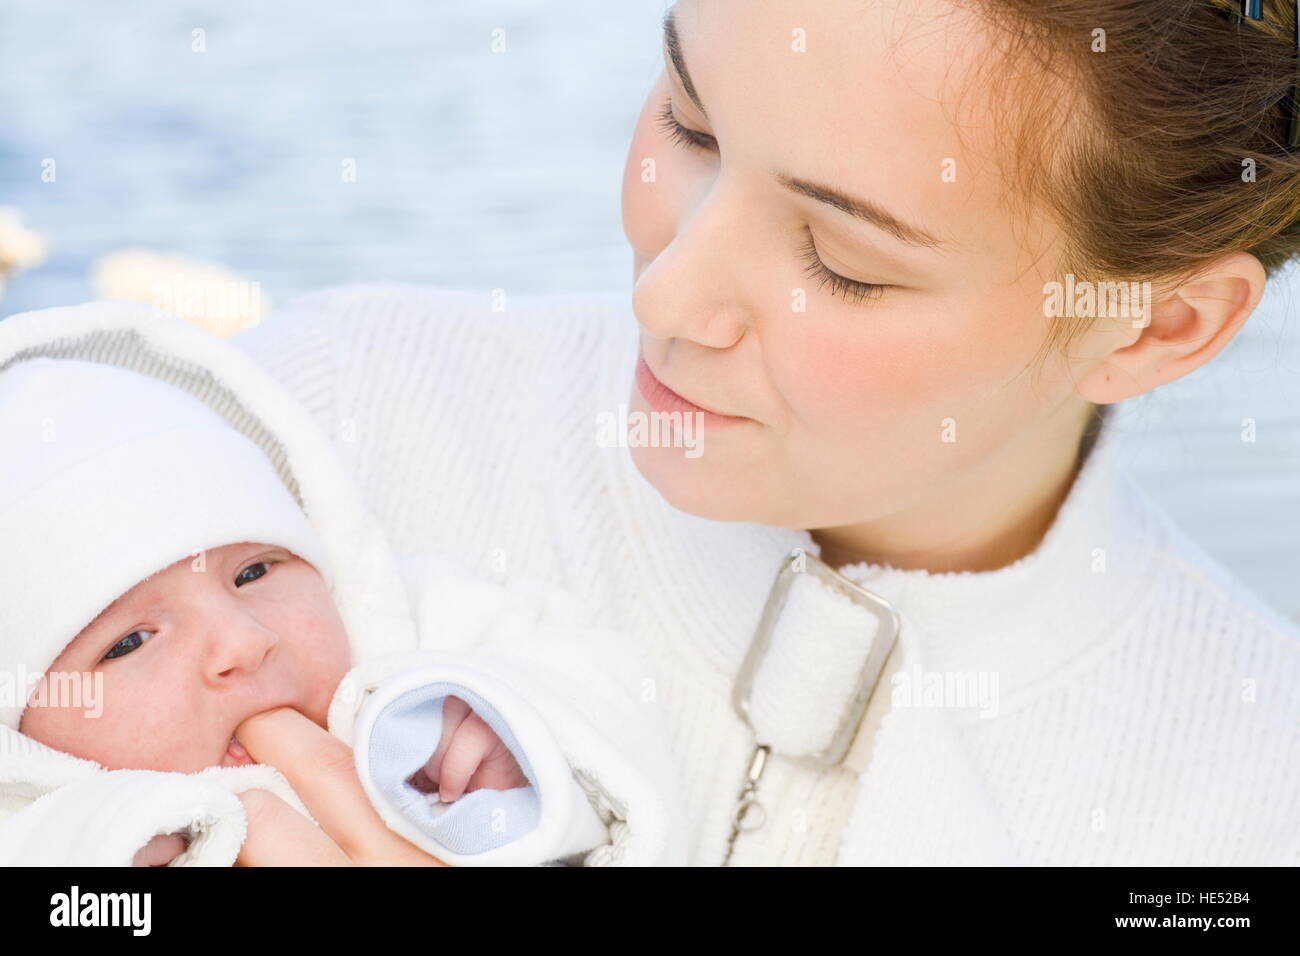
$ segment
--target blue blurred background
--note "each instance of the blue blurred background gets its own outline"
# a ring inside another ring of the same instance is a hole
[[[86,270],[104,252],[139,245],[221,262],[260,284],[279,303],[293,294],[338,282],[382,278],[519,292],[624,287],[630,283],[631,255],[621,233],[618,197],[623,160],[640,105],[661,64],[658,31],[665,0],[368,0],[358,3],[287,0],[6,0],[0,8],[0,204],[14,206],[52,243],[49,262],[9,285],[2,313],[92,298]],[[57,161],[57,183],[41,182],[41,161]],[[343,182],[343,159],[355,159],[357,182]],[[194,29],[205,30],[206,52],[192,52]],[[505,53],[491,51],[496,28],[504,29]]]
[[[230,266],[282,303],[296,293],[346,281],[384,279],[516,292],[630,290],[631,256],[620,227],[619,187],[627,143],[643,98],[661,66],[658,25],[669,0],[369,0],[363,4],[274,0],[133,0],[4,0],[0,25],[0,205],[14,206],[52,245],[47,262],[9,282],[0,315],[94,298],[88,274],[95,258],[130,245],[180,253]],[[1300,618],[1300,281],[1277,282],[1245,331],[1204,370],[1125,406],[1131,435],[1129,460],[1147,488],[1194,537],[1272,604]],[[57,182],[41,182],[42,161],[57,160]],[[1257,441],[1241,441],[1243,419],[1256,421]],[[356,182],[342,180],[345,158],[356,160]],[[505,53],[491,51],[496,29],[504,30]],[[193,52],[194,30],[204,30],[205,53]]]

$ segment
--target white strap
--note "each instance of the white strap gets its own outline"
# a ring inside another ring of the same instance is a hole
[[[757,667],[750,697],[750,721],[758,741],[769,745],[773,752],[794,756],[804,756],[827,750],[861,686],[864,665],[880,630],[880,617],[843,594],[834,591],[811,573],[796,574],[784,606],[774,625],[770,645]]]
[[[860,774],[865,771],[873,756],[876,733],[884,716],[891,708],[892,677],[901,666],[902,654],[902,641],[896,642],[885,663],[876,690],[870,701],[853,743],[842,765]]]

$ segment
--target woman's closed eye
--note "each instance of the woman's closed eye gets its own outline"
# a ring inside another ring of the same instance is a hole
[[[670,97],[665,103],[658,117],[660,127],[675,143],[689,149],[700,149],[710,151],[717,151],[718,147],[716,138],[709,134],[687,128],[677,121],[672,111],[672,101]]]
[[[846,300],[855,304],[867,300],[879,297],[889,286],[884,284],[868,283],[844,277],[825,266],[818,253],[810,231],[809,238],[801,247],[800,256],[809,264],[804,273],[811,278],[820,279],[818,289],[829,283],[832,297],[838,292],[843,293]]]
[[[854,304],[879,297],[889,285],[851,279],[829,269],[821,260],[810,230],[808,241],[800,248],[800,257],[809,263],[804,274],[820,280],[818,288],[829,284],[831,296],[841,292],[846,300]],[[712,135],[683,126],[672,113],[672,99],[668,98],[659,114],[659,126],[673,142],[687,149],[714,152],[719,151],[717,140]]]

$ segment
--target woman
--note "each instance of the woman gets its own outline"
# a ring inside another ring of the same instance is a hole
[[[1222,351],[1261,300],[1266,280],[1300,249],[1300,149],[1287,150],[1286,95],[1295,70],[1293,5],[1266,2],[1264,20],[1239,22],[1229,1],[1136,9],[1118,0],[820,3],[680,0],[665,22],[665,71],[651,90],[633,136],[623,186],[624,226],[635,255],[634,325],[618,297],[506,299],[398,285],[352,286],[310,295],[238,341],[294,390],[336,437],[399,551],[452,547],[486,576],[539,576],[582,595],[595,617],[654,645],[643,698],[671,719],[693,864],[1258,864],[1298,862],[1300,632],[1185,537],[1121,469],[1122,403],[1192,373]],[[611,440],[610,421],[629,424],[638,441]],[[685,415],[662,433],[648,413]]]

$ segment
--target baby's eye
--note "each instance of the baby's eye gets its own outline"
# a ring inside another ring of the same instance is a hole
[[[235,583],[237,587],[256,580],[265,575],[270,566],[270,562],[258,562],[244,569],[236,576]]]
[[[148,635],[152,636],[153,632],[145,630],[138,630],[126,636],[111,648],[102,660],[107,660],[122,657],[132,652],[145,643],[148,638],[141,635]]]

